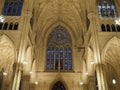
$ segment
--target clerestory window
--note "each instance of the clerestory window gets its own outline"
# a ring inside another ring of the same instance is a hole
[[[68,32],[61,26],[57,26],[49,35],[47,45],[47,52],[46,50],[47,54],[46,66],[46,70],[54,70],[59,71],[57,70],[63,71],[67,71],[72,70],[72,47],[71,49],[72,45],[71,38]]]
[[[20,16],[21,14],[23,4],[23,0],[5,0],[5,2],[2,14],[5,16]]]
[[[99,13],[100,17],[117,17],[117,14],[114,2],[114,0],[97,0]]]

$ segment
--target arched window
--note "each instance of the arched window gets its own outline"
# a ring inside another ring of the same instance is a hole
[[[57,81],[52,88],[52,90],[66,90],[62,82],[58,81]]]
[[[23,0],[5,0],[4,8],[3,9],[3,13],[2,14],[6,16],[20,16],[21,14],[21,12],[23,4]]]
[[[12,30],[13,26],[13,25],[12,21],[9,26],[9,30]]]
[[[106,26],[108,32],[112,31],[111,30],[110,25],[108,23]]]
[[[105,32],[106,31],[105,26],[103,23],[101,26],[102,31]]]
[[[66,31],[63,27],[59,26],[55,28],[50,34],[48,38],[47,47],[47,55],[46,66],[46,70],[54,70],[58,71],[56,70],[65,71],[72,70],[72,52],[71,45],[72,47],[71,38],[68,32],[66,32]]]
[[[3,23],[0,23],[0,31],[2,29],[3,25]]]
[[[17,21],[14,25],[14,30],[18,30],[18,23]]]
[[[119,31],[120,33],[120,25],[116,25],[118,33]]]
[[[99,13],[100,17],[117,17],[117,14],[114,2],[113,0],[97,0]]]
[[[8,26],[8,24],[9,23],[5,22],[3,28],[3,30],[7,30]]]
[[[115,32],[116,30],[115,25],[112,24],[111,27],[112,27],[112,31]]]

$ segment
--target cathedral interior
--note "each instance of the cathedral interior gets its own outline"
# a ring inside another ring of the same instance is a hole
[[[0,90],[120,90],[120,28],[120,0],[0,0],[0,62]]]

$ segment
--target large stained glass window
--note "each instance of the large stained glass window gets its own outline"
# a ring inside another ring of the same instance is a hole
[[[97,0],[99,13],[100,17],[117,17],[117,14],[114,2],[113,0]]]
[[[71,39],[69,33],[67,32],[66,31],[62,26],[57,26],[50,34],[48,38],[47,47],[47,55],[46,66],[46,70],[54,70],[59,71],[57,70],[64,71],[72,70],[72,54],[71,43]]]
[[[52,89],[53,90],[66,90],[62,82],[58,81],[54,84],[54,85]]]
[[[23,0],[5,0],[4,8],[3,9],[3,13],[1,13],[5,16],[20,16],[21,14],[21,12],[23,4]]]

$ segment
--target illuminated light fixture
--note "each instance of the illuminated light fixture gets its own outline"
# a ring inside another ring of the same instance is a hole
[[[3,75],[6,76],[7,74],[7,72],[3,72]]]
[[[112,81],[113,84],[116,84],[116,80],[114,78]]]
[[[88,75],[90,73],[86,72],[85,75]]]
[[[38,81],[35,81],[35,85],[38,85]]]
[[[115,24],[120,25],[120,18],[116,18],[115,23]]]
[[[29,63],[25,60],[24,62],[23,60],[23,64],[26,65]]]
[[[33,74],[33,72],[31,71],[28,73]]]
[[[93,65],[94,63],[94,61],[90,61],[90,64]]]
[[[83,85],[83,82],[80,82],[80,85]]]
[[[0,22],[4,22],[5,19],[3,15],[0,15]]]

